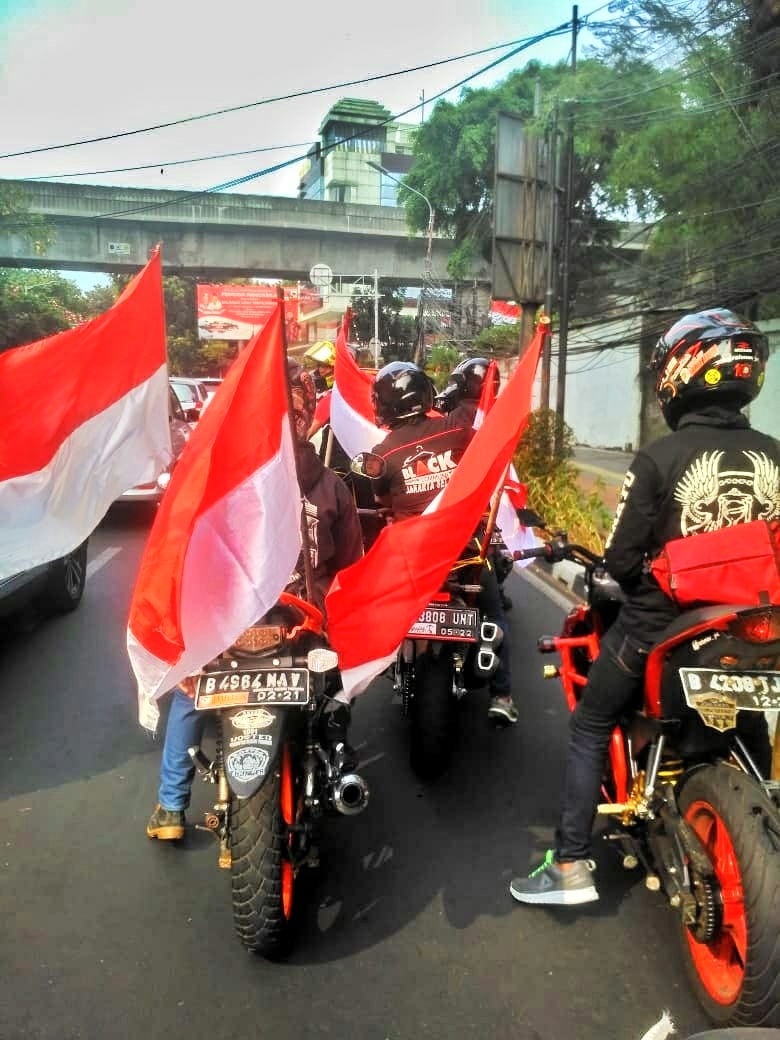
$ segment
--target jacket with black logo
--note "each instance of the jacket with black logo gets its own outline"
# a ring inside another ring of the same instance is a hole
[[[387,469],[383,477],[373,481],[375,495],[388,499],[395,521],[421,514],[426,507],[447,484],[474,433],[473,429],[450,416],[426,416],[391,429],[384,441],[373,448],[373,452],[385,458]]]
[[[683,416],[676,431],[655,441],[637,453],[626,474],[605,554],[606,569],[620,584],[628,599],[621,611],[621,620],[627,631],[645,642],[652,642],[680,612],[647,571],[646,562],[654,558],[668,541],[754,520],[780,518],[780,442],[751,428],[744,415],[713,406]]]

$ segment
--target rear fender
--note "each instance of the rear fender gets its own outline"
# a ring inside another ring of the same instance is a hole
[[[223,753],[225,772],[230,788],[238,798],[248,798],[256,792],[272,772],[282,746],[285,729],[285,715],[290,709],[277,707],[253,706],[249,707],[236,707],[222,710]]]

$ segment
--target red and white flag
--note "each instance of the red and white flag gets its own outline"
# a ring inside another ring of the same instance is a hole
[[[89,536],[118,495],[137,484],[155,480],[171,459],[168,413],[168,381],[160,256],[158,248],[144,269],[131,281],[112,307],[102,315],[73,329],[0,353],[0,579],[67,554]]]
[[[142,724],[154,729],[154,715],[147,714],[148,703],[214,658],[275,603],[294,570],[301,546],[301,502],[288,409],[287,369],[282,336],[282,307],[281,302],[263,329],[240,353],[182,453],[158,512],[145,549],[131,603],[127,639],[128,653],[138,684]]]
[[[517,510],[525,507],[527,503],[527,487],[520,482],[514,466],[511,462],[503,480],[503,486],[496,516],[496,523],[501,532],[504,542],[509,550],[514,552],[536,547],[542,544],[541,540],[534,534],[533,529],[522,524],[517,515]],[[491,360],[483,383],[481,395],[474,421],[474,428],[478,429],[496,399],[496,381],[497,363]],[[521,570],[534,562],[530,559],[514,561],[514,569]]]
[[[331,400],[330,422],[335,436],[350,458],[364,451],[369,451],[384,439],[388,431],[379,429],[374,422],[374,413],[371,397],[371,390],[375,372],[358,367],[347,346],[347,339],[351,314],[347,311],[336,338],[336,359],[334,369],[334,382]]]
[[[408,629],[438,589],[465,544],[476,529],[491,496],[505,472],[530,412],[532,387],[542,342],[542,332],[538,331],[504,389],[494,403],[454,471],[433,510],[385,528],[366,556],[337,575],[326,598],[329,638],[339,656],[345,692],[348,698],[359,692],[391,662]]]

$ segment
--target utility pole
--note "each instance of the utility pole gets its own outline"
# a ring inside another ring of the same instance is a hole
[[[568,330],[569,322],[569,295],[570,273],[572,200],[574,179],[574,114],[573,101],[569,100],[569,115],[568,113],[566,184],[562,249],[558,364],[556,406],[558,421],[556,425],[556,452],[561,449],[563,439]],[[576,75],[576,56],[578,25],[578,5],[572,7],[572,75]]]
[[[379,369],[379,348],[380,344],[379,337],[379,305],[378,282],[378,271],[376,268],[374,271],[374,362],[375,368]]]
[[[558,104],[556,100],[551,120],[547,128],[548,177],[550,190],[548,220],[546,284],[544,307],[545,314],[551,323],[554,303],[556,217],[558,201],[557,152],[558,122]],[[542,408],[548,409],[550,405],[551,355],[552,325],[548,323],[543,346],[540,395]]]

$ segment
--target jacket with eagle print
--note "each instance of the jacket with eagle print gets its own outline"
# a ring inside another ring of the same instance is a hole
[[[647,563],[671,540],[759,519],[780,519],[780,441],[751,428],[748,419],[740,413],[713,406],[683,416],[676,431],[647,445],[636,454],[626,475],[605,553],[605,565],[627,596],[620,615],[626,631],[645,642],[652,642],[680,612],[647,571]]]

